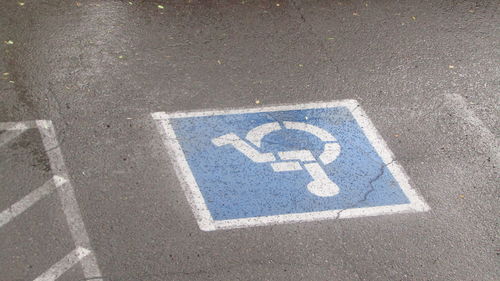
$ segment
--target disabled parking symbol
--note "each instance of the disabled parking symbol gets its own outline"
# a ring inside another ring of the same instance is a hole
[[[258,126],[249,131],[246,137],[250,144],[242,140],[233,132],[211,140],[216,146],[231,145],[237,150],[256,163],[271,162],[272,169],[276,172],[292,171],[303,170],[299,161],[303,162],[304,167],[312,178],[311,182],[307,184],[307,189],[316,196],[333,196],[339,193],[339,188],[328,176],[317,161],[310,150],[296,150],[279,152],[277,153],[281,161],[277,163],[275,156],[271,153],[261,153],[253,148],[251,144],[258,148],[260,148],[262,143],[262,139],[268,134],[282,129],[279,122],[270,122]],[[301,122],[296,122],[284,121],[283,125],[285,129],[298,130],[310,133],[325,142],[324,151],[318,158],[325,166],[337,158],[340,152],[340,147],[335,138],[330,134],[324,130],[313,125]]]
[[[157,112],[152,114],[168,148],[180,181],[200,228],[205,231],[262,225],[379,215],[397,213],[427,211],[429,207],[411,187],[405,174],[364,112],[356,101],[347,100],[335,102],[277,106],[246,109],[176,113]]]

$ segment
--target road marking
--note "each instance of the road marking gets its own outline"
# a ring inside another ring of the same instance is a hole
[[[69,254],[55,264],[44,273],[35,279],[34,281],[54,281],[57,279],[68,270],[87,256],[92,252],[82,247],[78,247],[78,248],[69,253]],[[96,279],[91,279],[94,280]]]
[[[291,222],[296,222],[425,211],[430,208],[411,187],[408,178],[394,159],[389,149],[357,102],[352,100],[343,101],[238,109],[172,113],[159,112],[151,114],[172,157],[172,161],[200,228],[206,231]],[[263,141],[269,135],[284,134],[288,131],[310,136],[308,140],[295,145],[286,143],[294,139],[286,135],[279,141],[275,139]],[[308,150],[303,150],[303,144],[315,146]],[[297,160],[292,162],[283,160]]]
[[[319,157],[322,163],[326,165],[334,161],[339,155],[341,151],[340,150],[340,145],[337,143],[325,143],[324,151]]]
[[[188,202],[192,208],[198,208],[196,212],[194,212],[195,217],[199,225],[203,230],[208,231],[215,230],[214,222],[207,208],[202,195],[199,189],[192,188],[192,184],[196,182],[193,175],[187,167],[183,165],[179,165],[175,160],[184,157],[182,150],[178,142],[174,141],[176,136],[166,115],[163,111],[158,113],[153,113],[153,117],[157,122],[158,127],[160,134],[163,138],[164,143],[168,150],[173,155],[172,162],[182,186],[187,198]]]
[[[17,202],[12,205],[7,209],[0,213],[0,228],[25,211],[41,199],[48,195],[58,187],[65,183],[66,179],[58,176],[54,176],[53,178],[49,180],[44,184],[33,191]]]
[[[230,133],[231,134],[224,135],[213,139],[212,142],[217,146],[231,145],[240,152],[255,162],[260,163],[275,161],[275,157],[270,153],[261,153],[256,150],[250,145],[244,141],[240,139],[237,135]]]
[[[445,95],[446,100],[451,103],[449,107],[456,113],[458,117],[468,124],[470,129],[479,137],[479,141],[487,148],[490,155],[492,156],[495,166],[500,166],[500,147],[498,138],[488,129],[481,119],[479,119],[471,109],[469,109],[466,101],[461,95],[449,93]]]
[[[322,167],[317,163],[306,163],[304,165],[306,169],[312,178],[313,180],[307,184],[307,189],[312,193],[318,196],[323,197],[329,197],[334,196],[338,194],[340,190],[337,184],[331,180]]]
[[[2,146],[6,144],[10,141],[23,133],[28,127],[21,123],[19,123],[5,129],[5,132],[1,133],[0,136],[0,146]]]
[[[247,135],[246,134],[246,139],[256,146],[261,148],[261,142],[263,137],[268,134],[275,131],[281,130],[281,127],[278,122],[273,122],[271,123],[263,124],[263,125],[256,127],[249,131]]]
[[[279,172],[284,172],[301,170],[302,168],[299,162],[277,162],[275,163],[271,163],[271,167],[272,167],[274,171]]]
[[[91,250],[90,241],[82,219],[78,204],[76,200],[75,193],[70,181],[65,181],[57,190],[59,197],[72,237],[77,248],[83,247],[83,248]],[[36,123],[41,134],[43,143],[50,163],[51,169],[53,173],[63,178],[69,179],[62,155],[52,122],[47,120],[37,120]],[[100,270],[98,266],[96,258],[92,250],[86,258],[81,261],[84,274],[86,278],[94,278],[91,280],[102,280]]]
[[[26,129],[37,128],[36,123],[35,121],[24,121],[22,122],[0,122],[0,131],[3,130],[16,130],[20,128],[21,129]]]
[[[337,140],[328,132],[326,131],[325,130],[313,125],[301,122],[293,122],[285,121],[284,124],[285,128],[290,129],[298,130],[307,132],[318,137],[321,141],[326,142],[333,142]]]
[[[310,161],[314,161],[316,160],[313,155],[309,150],[296,150],[292,151],[282,151],[278,152],[280,159],[285,160],[299,160],[305,162]]]

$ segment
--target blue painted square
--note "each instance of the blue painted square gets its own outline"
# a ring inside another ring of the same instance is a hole
[[[213,220],[226,220],[290,214],[295,214],[343,209],[408,204],[409,200],[364,133],[348,108],[344,106],[336,107],[218,115],[191,117],[176,117],[168,119]],[[326,144],[320,138],[304,130],[290,129],[285,124],[309,124],[323,130],[335,138],[340,148],[340,152],[333,162],[325,164],[320,159]],[[318,196],[306,188],[314,178],[304,166],[309,163],[317,163],[327,176],[339,189],[337,194],[332,196]],[[275,160],[265,162],[255,162],[231,145],[215,145],[213,140],[231,133],[259,153],[271,153]],[[247,133],[256,127],[276,122],[281,129],[272,131],[261,139],[260,148],[247,139]],[[314,160],[303,161],[283,160],[278,152],[307,150],[314,156]],[[296,162],[301,166],[296,170],[275,172],[271,163]]]

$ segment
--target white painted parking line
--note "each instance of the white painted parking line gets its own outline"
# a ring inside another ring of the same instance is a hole
[[[12,205],[7,209],[0,213],[0,228],[25,211],[38,201],[43,198],[49,194],[64,183],[66,182],[66,179],[58,176],[54,176],[53,178],[17,202]]]
[[[68,181],[57,189],[64,213],[69,226],[70,231],[76,247],[78,248],[82,247],[90,250],[91,248],[90,241],[87,234],[76,199],[74,190],[70,182]],[[42,139],[53,173],[65,178],[69,178],[67,172],[57,138],[51,121],[45,120],[37,120],[36,123],[41,133]],[[81,261],[85,277],[94,280],[102,280],[100,270],[98,266],[96,258],[92,250],[86,258]]]
[[[90,251],[82,247],[78,247],[78,248],[74,250],[62,259],[55,264],[49,269],[44,273],[35,279],[34,281],[53,281],[60,277],[63,274],[73,266],[79,262],[91,253]]]
[[[27,129],[28,129],[24,124],[20,123],[19,124],[15,124],[15,125],[5,130],[5,132],[0,134],[0,146],[7,144],[10,141],[20,135]]]
[[[199,189],[191,188],[191,184],[195,181],[193,174],[187,169],[185,169],[185,166],[177,165],[176,159],[184,157],[182,150],[178,142],[174,141],[176,138],[175,132],[173,131],[166,115],[164,112],[152,113],[152,116],[158,122],[157,124],[159,129],[160,135],[162,135],[165,146],[170,150],[169,152],[174,155],[172,162],[182,184],[181,185],[184,190],[187,199],[192,208],[198,208],[196,212],[194,212],[195,217],[202,230],[216,230],[212,226],[214,222],[204,202],[203,196]]]
[[[81,261],[84,274],[87,280],[103,280],[94,254],[91,250],[91,245],[80,212],[75,196],[74,190],[70,182],[59,146],[52,122],[45,120],[39,120],[35,121],[13,122],[0,122],[0,130],[5,132],[0,133],[0,144],[5,144],[18,136],[27,129],[33,128],[37,128],[41,135],[43,144],[49,160],[53,178],[5,210],[0,213],[0,228],[24,212],[41,199],[56,189],[73,239],[77,249],[51,268],[45,273],[36,279],[39,281],[54,280],[62,274],[74,264]]]

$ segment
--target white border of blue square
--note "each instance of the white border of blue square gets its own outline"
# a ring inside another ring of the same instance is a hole
[[[402,168],[395,160],[392,153],[356,100],[342,100],[330,102],[324,102],[290,105],[282,105],[251,108],[170,113],[158,112],[151,114],[157,124],[165,145],[169,151],[178,177],[201,230],[208,231],[287,223],[347,218],[393,214],[397,213],[424,212],[431,209],[409,184],[409,180]],[[191,170],[189,166],[169,120],[175,118],[251,113],[322,108],[338,107],[343,106],[348,108],[370,142],[398,183],[410,202],[406,204],[390,205],[374,207],[343,209],[294,214],[290,214],[227,220],[213,220]]]

